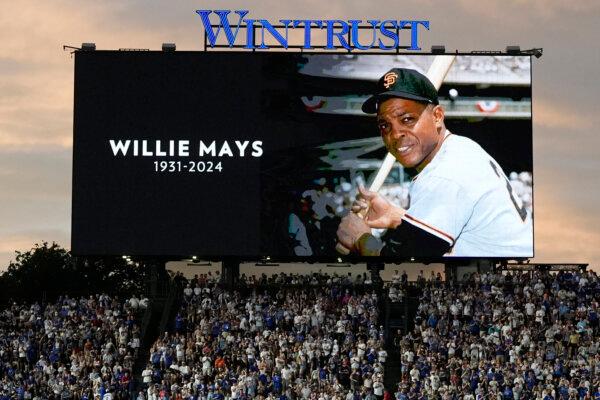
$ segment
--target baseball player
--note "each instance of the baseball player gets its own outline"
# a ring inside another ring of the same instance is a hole
[[[444,109],[439,105],[437,91],[424,75],[412,69],[392,69],[378,81],[379,92],[368,99],[361,108],[366,113],[377,113],[377,125],[387,149],[403,166],[416,172],[410,191],[410,206],[406,210],[393,204],[376,193],[360,188],[360,193],[349,214],[342,219],[337,232],[339,243],[359,255],[409,256],[436,257],[441,255],[463,257],[529,257],[533,255],[532,221],[497,162],[475,142],[470,139],[449,132],[444,126]],[[371,228],[388,229],[381,241],[371,234]],[[359,217],[358,212],[366,212],[365,218]]]

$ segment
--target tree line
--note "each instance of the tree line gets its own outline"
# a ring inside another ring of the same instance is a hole
[[[15,258],[9,264],[5,272],[0,275],[0,305],[5,306],[11,302],[17,302],[52,301],[63,295],[81,296],[98,293],[127,296],[133,293],[140,293],[144,290],[149,270],[143,265],[121,257],[76,257],[56,243],[43,243],[34,245],[29,251],[15,251]]]

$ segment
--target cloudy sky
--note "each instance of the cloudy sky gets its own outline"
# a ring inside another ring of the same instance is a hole
[[[0,20],[0,183],[0,269],[4,268],[17,250],[28,250],[35,242],[54,241],[68,248],[70,241],[70,212],[73,91],[73,60],[61,45],[79,45],[83,42],[95,42],[99,49],[135,48],[160,49],[162,42],[176,42],[178,50],[201,50],[203,30],[195,9],[249,9],[254,17],[272,19],[286,18],[345,19],[430,19],[430,31],[422,34],[424,49],[433,44],[444,44],[448,50],[502,50],[509,44],[519,44],[522,49],[544,47],[544,57],[534,61],[533,101],[534,117],[534,151],[536,262],[587,262],[600,270],[600,178],[599,133],[594,129],[600,124],[600,109],[598,105],[600,50],[597,40],[600,35],[600,2],[596,0],[573,0],[569,2],[538,0],[438,0],[368,1],[360,0],[297,1],[150,1],[146,0],[106,1],[2,1]]]

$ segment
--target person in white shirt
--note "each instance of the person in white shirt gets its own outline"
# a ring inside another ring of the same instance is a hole
[[[412,366],[414,367],[410,370],[409,374],[413,383],[418,382],[420,379],[420,375],[419,370],[415,367],[417,366]]]
[[[190,373],[190,369],[188,365],[187,366],[185,362],[182,362],[179,368],[180,373],[181,373],[185,380]]]
[[[530,300],[529,302],[525,304],[525,309],[528,319],[533,319],[535,312],[535,306]]]
[[[359,187],[360,194],[352,206],[352,211],[342,219],[337,232],[338,241],[347,253],[352,251],[365,256],[427,256],[486,257],[531,257],[533,253],[533,233],[531,216],[521,202],[498,163],[477,143],[465,137],[452,134],[446,129],[444,122],[444,109],[439,105],[437,91],[427,77],[412,69],[395,68],[383,75],[378,84],[379,92],[366,101],[362,108],[365,113],[377,113],[377,124],[386,148],[404,168],[417,170],[410,189],[410,204],[408,209],[392,204],[381,195]],[[381,240],[372,235],[371,229],[388,229]],[[366,218],[362,218],[358,213],[366,213]]]
[[[152,381],[152,372],[153,372],[150,365],[147,365],[145,369],[142,372],[142,376],[143,382],[145,385],[149,385]]]
[[[378,361],[383,364],[385,363],[388,355],[387,351],[384,349],[382,349],[378,351]]]
[[[545,311],[543,307],[541,307],[536,311],[535,316],[535,321],[540,325],[544,323]]]
[[[139,307],[139,300],[135,295],[131,297],[129,301],[130,307],[135,310],[137,310]]]
[[[373,382],[373,389],[374,395],[378,397],[378,398],[382,398],[383,397],[384,385],[381,381],[377,381]]]

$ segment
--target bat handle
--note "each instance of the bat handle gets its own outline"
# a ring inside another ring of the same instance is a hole
[[[378,192],[394,165],[396,161],[395,157],[388,152],[382,164],[369,188],[369,190],[374,192]],[[337,252],[343,255],[347,255],[351,252],[347,248],[338,242],[336,246]],[[365,219],[368,209],[362,210],[355,214],[359,216],[363,219]]]

